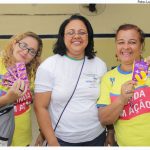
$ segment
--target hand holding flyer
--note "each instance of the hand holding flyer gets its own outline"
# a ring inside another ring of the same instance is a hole
[[[136,61],[134,62],[133,71],[132,80],[137,82],[137,84],[142,85],[144,85],[147,79],[148,69],[148,64],[143,60],[141,61]]]
[[[22,62],[19,63],[16,63],[14,66],[7,68],[8,72],[4,75],[2,81],[2,85],[7,87],[11,87],[16,80],[19,79],[24,80],[27,87],[27,91],[24,96],[20,97],[16,102],[17,104],[21,104],[19,105],[14,106],[19,108],[17,109],[22,111],[24,111],[20,109],[20,106],[28,105],[31,104],[32,100],[32,96],[30,91],[29,82],[27,75],[26,68],[25,64]]]
[[[7,86],[12,86],[13,83],[18,79],[24,80],[28,87],[29,85],[29,83],[26,70],[25,64],[23,62],[19,63],[16,63],[15,66],[12,66],[6,69],[9,71],[4,75],[2,81],[2,85]]]

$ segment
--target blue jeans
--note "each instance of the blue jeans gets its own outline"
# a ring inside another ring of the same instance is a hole
[[[106,132],[105,131],[102,133],[96,138],[91,141],[84,142],[78,143],[72,143],[66,142],[58,138],[57,139],[60,145],[63,146],[104,146],[104,143],[106,139]]]

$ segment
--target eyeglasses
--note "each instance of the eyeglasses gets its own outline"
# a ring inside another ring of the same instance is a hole
[[[79,36],[83,37],[89,34],[85,31],[81,31],[81,30],[76,33],[75,30],[71,30],[69,31],[68,31],[64,34],[71,37],[72,37],[76,35],[77,34]]]
[[[37,53],[37,51],[32,48],[28,48],[27,46],[29,46],[25,43],[21,42],[17,42],[19,46],[22,50],[28,50],[28,52],[31,56],[35,56]]]

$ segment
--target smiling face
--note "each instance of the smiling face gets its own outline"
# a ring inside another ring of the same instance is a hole
[[[142,44],[140,40],[140,36],[138,32],[136,30],[132,29],[127,29],[129,30],[120,30],[117,35],[116,40],[116,50],[117,58],[121,63],[123,65],[132,65],[135,59],[136,60],[140,60],[140,57],[142,53]]]
[[[31,54],[34,52],[35,52],[35,54],[36,54],[38,47],[38,42],[35,38],[28,36],[19,41],[14,43],[13,46],[13,56],[16,62],[25,62],[23,63],[27,64],[36,56]]]
[[[64,36],[64,42],[66,46],[67,50],[67,55],[70,57],[78,59],[82,59],[84,56],[86,46],[87,48],[88,42],[88,34],[87,29],[84,23],[80,20],[74,20],[70,21],[67,25],[65,29]]]

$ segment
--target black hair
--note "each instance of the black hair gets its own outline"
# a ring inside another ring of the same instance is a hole
[[[55,54],[60,54],[62,56],[66,54],[67,49],[64,42],[64,34],[65,28],[69,22],[70,23],[73,20],[81,20],[85,25],[87,29],[88,33],[88,44],[86,48],[85,49],[85,56],[87,56],[89,60],[90,59],[91,59],[95,57],[96,51],[94,51],[94,46],[93,31],[92,27],[89,21],[84,17],[80,15],[76,14],[74,15],[73,15],[69,18],[64,21],[61,25],[59,29],[58,38],[55,44],[54,43],[53,52]]]

